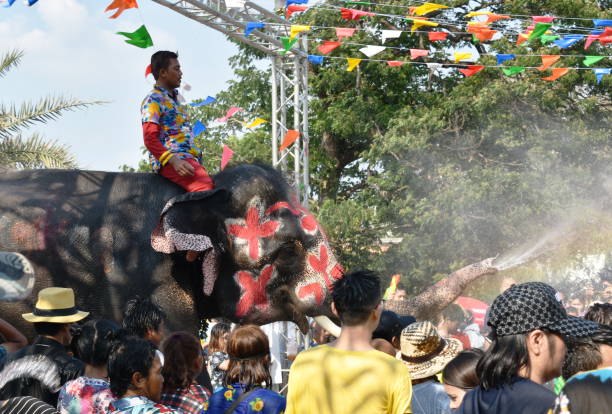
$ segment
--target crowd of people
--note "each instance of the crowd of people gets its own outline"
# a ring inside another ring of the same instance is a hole
[[[419,321],[384,309],[379,276],[369,271],[356,271],[334,282],[330,304],[342,327],[337,339],[314,324],[310,346],[297,354],[290,367],[286,396],[272,390],[270,340],[260,326],[215,323],[205,344],[189,332],[167,332],[165,311],[148,298],[135,298],[127,303],[121,325],[77,309],[72,289],[52,287],[40,290],[34,310],[22,317],[32,325],[37,336],[29,347],[25,336],[5,321],[0,320],[0,332],[6,341],[0,345],[0,363],[3,375],[7,370],[19,373],[7,379],[0,390],[0,413],[122,413],[126,414],[157,413],[269,414],[290,413],[340,414],[347,413],[483,414],[490,413],[605,413],[612,412],[612,303],[592,303],[581,317],[569,316],[558,291],[541,282],[511,284],[491,303],[483,332],[472,324],[468,313],[458,305],[448,306],[435,321]]]

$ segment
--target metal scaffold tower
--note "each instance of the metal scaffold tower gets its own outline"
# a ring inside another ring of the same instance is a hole
[[[271,79],[272,111],[271,117],[272,135],[271,146],[273,166],[282,169],[293,183],[297,195],[303,204],[307,205],[309,193],[308,78],[308,61],[305,35],[300,33],[298,42],[286,54],[280,37],[289,35],[290,23],[273,12],[250,1],[238,0],[152,0],[159,4],[222,33],[233,39],[255,48],[267,54],[271,61]],[[300,134],[298,140],[291,146],[281,152],[278,151],[288,130],[297,130]],[[246,22],[261,22],[266,23],[265,27],[253,30],[249,36],[245,36]],[[275,9],[285,8],[285,0],[275,0]]]

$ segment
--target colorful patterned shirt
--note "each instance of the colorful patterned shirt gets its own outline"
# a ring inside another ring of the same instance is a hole
[[[210,397],[210,392],[199,384],[192,384],[189,388],[183,389],[179,389],[174,393],[163,393],[160,400],[160,404],[164,405],[170,408],[178,410],[184,413],[191,413],[198,414],[208,409],[208,401]]]
[[[265,414],[283,414],[286,406],[286,400],[283,396],[268,389],[260,388],[250,394],[247,398],[240,402],[233,412],[233,414],[250,414],[254,413]],[[210,397],[208,414],[224,414],[226,410],[230,407],[239,396],[245,392],[245,384],[234,384],[217,391]]]
[[[213,353],[210,357],[209,362],[209,373],[211,381],[213,392],[223,387],[223,383],[225,378],[226,371],[219,368],[220,365],[225,361],[229,359],[229,357],[227,353],[217,351]]]
[[[167,150],[158,160],[153,154],[149,154],[149,158],[151,166],[154,172],[159,172],[161,166],[166,164],[170,158],[170,154],[177,154],[181,159],[192,158],[201,164],[201,150],[195,145],[194,138],[192,134],[192,127],[186,107],[180,104],[176,98],[178,94],[177,90],[171,93],[167,90],[156,85],[153,89],[144,99],[141,106],[142,124],[149,122],[160,125],[161,129],[159,139],[162,144]]]
[[[58,411],[62,414],[105,414],[111,402],[115,400],[110,389],[110,384],[106,381],[101,379],[86,377],[80,377],[66,383],[61,389],[58,401]]]
[[[160,414],[164,413],[171,414],[181,414],[180,412],[169,408],[161,404],[156,403],[146,397],[140,396],[135,396],[133,397],[128,397],[116,400],[111,403],[109,407],[108,413],[137,414]]]

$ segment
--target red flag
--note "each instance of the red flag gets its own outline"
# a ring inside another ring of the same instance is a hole
[[[285,15],[286,19],[290,18],[293,13],[298,12],[306,11],[309,7],[305,5],[303,5],[292,4],[287,7]]]
[[[231,159],[232,158],[234,153],[232,149],[228,146],[224,144],[223,149],[221,160],[221,164],[220,169],[223,170],[227,164]]]
[[[229,118],[230,118],[235,114],[238,112],[243,111],[243,109],[238,107],[230,107],[224,117],[218,118],[217,117],[216,122],[227,122]]]
[[[150,74],[152,74],[152,69],[150,64],[146,67],[145,72],[145,78]]]
[[[552,23],[555,18],[554,16],[532,16],[533,21],[536,23]]]
[[[540,70],[538,71],[543,71],[547,69],[556,62],[560,59],[560,55],[545,55],[541,57],[542,61],[542,65],[536,69]]]
[[[418,49],[410,49],[410,56],[411,60],[418,59],[419,57],[423,57],[428,55],[429,51],[428,50]]]
[[[486,67],[482,65],[468,65],[467,69],[459,69],[459,71],[467,77],[469,77],[477,73]]]
[[[116,9],[116,11],[113,15],[108,17],[113,19],[121,15],[124,10],[132,8],[138,8],[138,4],[137,4],[136,0],[114,0],[105,10],[105,12]]]
[[[490,23],[495,22],[502,19],[510,19],[510,16],[505,15],[491,14],[489,15],[487,15],[487,23]]]
[[[342,8],[340,9],[341,13],[341,17],[344,19],[349,20],[358,20],[362,17],[367,16],[375,16],[375,13],[368,12],[360,10],[354,9],[350,9]]]
[[[349,37],[353,35],[356,29],[354,28],[336,28],[336,35],[340,41],[343,37]]]
[[[568,73],[569,69],[570,68],[553,68],[552,71],[552,75],[547,77],[542,78],[542,80],[553,81],[563,76]]]
[[[335,41],[324,41],[322,45],[320,45],[317,49],[323,54],[328,54],[343,43]]]
[[[299,131],[295,130],[288,130],[279,149],[279,152],[282,151],[291,145],[298,139],[300,135]]]
[[[443,41],[447,39],[448,33],[446,32],[428,32],[428,37],[430,41]]]
[[[399,61],[387,61],[388,66],[390,66],[395,67],[404,65],[407,62]]]

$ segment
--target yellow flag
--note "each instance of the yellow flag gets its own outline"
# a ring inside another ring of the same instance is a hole
[[[310,26],[302,25],[291,25],[290,30],[290,37],[291,41],[293,39],[301,32],[310,30],[311,28]]]
[[[246,128],[253,128],[261,124],[269,122],[266,120],[261,118],[257,118],[249,124],[244,126],[246,126]]]
[[[469,59],[472,57],[471,53],[459,52],[455,52],[454,55],[455,63],[457,63],[460,61],[464,60]]]
[[[362,60],[363,59],[357,58],[347,58],[348,65],[347,70],[347,71],[351,71],[356,67],[357,67]]]
[[[422,26],[428,26],[433,27],[438,26],[438,23],[436,23],[421,19],[416,19],[412,18],[413,24],[411,30],[413,32]]]
[[[439,9],[448,8],[448,6],[432,3],[424,3],[423,5],[416,7],[413,11],[415,15],[421,16],[427,14],[431,12]]]
[[[485,15],[489,15],[494,13],[491,12],[483,11],[480,11],[476,12],[471,12],[465,15],[465,17],[471,17]]]

